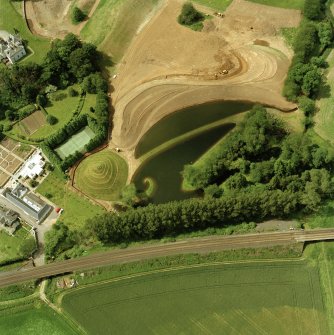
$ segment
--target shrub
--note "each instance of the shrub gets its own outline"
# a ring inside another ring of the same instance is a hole
[[[78,96],[78,91],[77,91],[71,87],[68,89],[68,93],[70,97],[73,97]]]
[[[44,107],[47,105],[47,99],[45,95],[41,95],[41,94],[37,96],[36,101],[36,102],[39,106]]]
[[[81,9],[76,6],[73,8],[72,15],[72,23],[77,24],[85,20],[86,16],[86,15]]]
[[[58,120],[55,116],[48,114],[46,118],[47,122],[51,125],[55,125],[58,121]]]
[[[178,18],[178,22],[183,25],[191,25],[203,20],[204,18],[203,14],[196,10],[192,4],[193,3],[188,2],[183,5],[181,13]]]
[[[38,186],[39,183],[35,180],[33,178],[32,181],[31,179],[29,183],[31,187],[36,188],[34,187]]]
[[[315,101],[305,96],[303,96],[298,99],[299,106],[303,111],[306,117],[314,114],[316,110],[316,108]]]

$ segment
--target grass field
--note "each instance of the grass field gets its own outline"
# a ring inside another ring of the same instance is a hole
[[[257,3],[270,6],[285,8],[292,9],[298,9],[302,10],[304,8],[304,4],[305,0],[246,0],[248,1]]]
[[[329,334],[334,334],[334,321],[333,317],[334,301],[333,289],[334,267],[333,258],[334,260],[334,243],[331,241],[327,241],[308,245],[305,250],[305,256],[317,266],[319,270],[319,272],[323,294],[323,298],[325,306],[326,306],[327,318],[329,325]]]
[[[0,30],[6,30],[9,32],[13,33],[13,29],[16,28],[23,39],[28,41],[28,47],[33,50],[29,56],[29,49],[28,52],[28,56],[25,57],[23,61],[33,61],[39,63],[42,61],[48,50],[50,46],[49,40],[31,34],[26,24],[24,19],[17,11],[13,6],[11,1],[7,0],[0,0],[0,7],[1,11],[0,20]]]
[[[70,121],[79,103],[80,96],[71,97],[67,94],[67,90],[58,90],[55,94],[64,94],[64,99],[57,101],[51,98],[51,103],[45,108],[48,114],[55,116],[59,121],[54,125],[45,124],[30,136],[31,140],[32,139],[44,138],[55,132],[61,128]],[[83,107],[81,113],[90,114],[89,109],[91,107],[95,107],[96,95],[94,94],[86,94]],[[15,125],[13,132],[16,134],[27,135],[22,132],[18,125]],[[72,87],[77,90],[79,90],[79,85],[73,85]]]
[[[226,10],[227,7],[231,4],[232,0],[194,0],[194,2],[217,10],[218,11],[222,12]]]
[[[76,171],[75,180],[76,186],[85,193],[95,198],[105,200],[118,200],[120,197],[121,191],[126,184],[128,172],[127,164],[123,158],[107,149],[88,157],[81,162]]]
[[[23,243],[25,239],[32,239],[32,236],[25,229],[21,228],[15,232],[14,236],[11,236],[4,231],[0,229],[0,262],[6,261],[9,260],[14,259],[21,256],[20,249],[20,248]]]
[[[61,159],[64,159],[69,156],[73,154],[77,151],[82,152],[84,149],[85,145],[89,143],[89,142],[95,135],[93,131],[87,126],[79,132],[70,137],[69,139],[60,146],[55,149],[55,150]]]
[[[104,52],[111,57],[113,62],[118,62],[122,58],[124,53],[141,25],[156,6],[160,0],[101,0],[99,5],[94,14],[90,19],[81,32],[81,38],[98,46],[99,50]]]
[[[79,228],[83,226],[86,220],[104,212],[103,208],[93,204],[85,198],[74,192],[69,190],[65,180],[54,171],[47,176],[47,178],[37,187],[37,192],[47,197],[58,206],[62,207],[64,210],[59,218],[71,228]]]
[[[97,335],[110,333],[115,334],[257,334],[328,334],[319,278],[317,268],[309,265],[303,261],[254,262],[219,265],[199,266],[184,269],[159,271],[155,273],[114,280],[112,282],[88,287],[70,292],[64,296],[62,305],[67,312],[91,334]]]
[[[72,335],[79,334],[67,324],[65,320],[50,308],[44,305],[43,305],[38,308],[31,308],[30,306],[14,314],[10,314],[0,315],[0,334],[7,335]]]
[[[318,107],[318,111],[314,117],[315,123],[314,129],[316,133],[320,135],[324,139],[328,141],[332,144],[334,144],[334,107],[333,109],[334,99],[333,93],[334,91],[334,52],[333,49],[327,59],[329,66],[327,77],[327,82],[328,86],[323,87],[320,92],[320,98],[317,105]]]

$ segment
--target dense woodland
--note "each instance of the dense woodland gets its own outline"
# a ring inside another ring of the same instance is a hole
[[[186,166],[184,175],[188,182],[197,188],[204,189],[204,199],[192,199],[159,205],[151,205],[141,208],[133,209],[119,215],[105,214],[88,221],[86,227],[90,236],[95,236],[104,243],[119,242],[157,238],[212,227],[220,227],[251,220],[260,221],[266,218],[285,217],[299,211],[313,211],[320,205],[321,201],[333,195],[334,187],[332,175],[334,159],[327,149],[314,143],[308,134],[289,134],[281,121],[275,118],[262,107],[256,106],[245,118],[243,122],[198,164]]]
[[[51,85],[57,89],[63,89],[75,83],[83,83],[83,89],[94,90],[94,85],[106,93],[106,83],[99,73],[98,63],[100,56],[94,45],[82,42],[73,34],[69,34],[62,40],[57,39],[52,42],[51,48],[41,65],[33,63],[17,63],[10,67],[0,67],[0,118],[5,119],[14,120],[19,118],[18,112],[20,108],[30,104],[43,101],[44,106],[48,88]],[[88,82],[92,84],[89,87]]]

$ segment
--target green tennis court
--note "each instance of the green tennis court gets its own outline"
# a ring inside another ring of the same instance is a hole
[[[70,155],[75,153],[77,151],[83,151],[85,146],[95,135],[93,131],[87,126],[85,128],[71,137],[65,142],[62,145],[55,149],[56,153],[58,154],[61,159],[64,159]]]

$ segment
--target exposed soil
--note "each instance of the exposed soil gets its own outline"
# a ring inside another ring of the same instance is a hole
[[[115,108],[112,137],[110,148],[120,147],[129,164],[129,179],[138,163],[134,158],[134,148],[144,133],[163,117],[177,110],[196,104],[219,100],[240,100],[261,103],[286,111],[292,110],[297,106],[286,101],[281,95],[282,87],[293,53],[285,43],[279,32],[281,27],[297,27],[301,19],[300,11],[261,5],[243,0],[234,0],[225,13],[225,17],[221,18],[213,15],[213,10],[205,7],[196,5],[201,11],[212,16],[205,22],[203,32],[195,32],[176,23],[184,0],[166,0],[154,16],[148,16],[138,31],[123,59],[117,68],[117,77],[112,80],[113,91],[112,95],[112,103]],[[51,37],[61,37],[70,32],[79,33],[85,23],[75,26],[71,24],[69,12],[71,0],[26,0],[26,16],[35,33]],[[80,6],[88,5],[91,9],[89,16],[93,14],[100,0],[92,6],[92,0],[80,0]]]
[[[113,80],[114,90],[112,96],[115,109],[112,143],[124,150],[132,152],[142,135],[154,124],[166,115],[184,107],[216,100],[240,100],[262,103],[287,111],[294,109],[295,105],[288,102],[280,95],[292,54],[291,50],[287,47],[279,33],[281,27],[294,27],[299,24],[301,17],[300,11],[283,9],[260,5],[242,0],[235,0],[226,11],[224,18],[214,17],[206,21],[203,32],[195,32],[177,23],[177,17],[180,12],[183,0],[168,0],[163,7],[139,34],[130,47],[118,69],[118,76]],[[205,14],[213,14],[213,10],[198,6]]]
[[[29,27],[32,32],[39,35],[51,38],[62,38],[67,34],[71,32],[77,34],[79,34],[81,30],[87,21],[87,20],[77,25],[73,25],[71,22],[71,16],[70,9],[72,0],[25,0],[25,9],[26,17],[29,23]],[[91,8],[88,17],[92,16],[100,0],[78,0],[76,4],[79,8]]]

